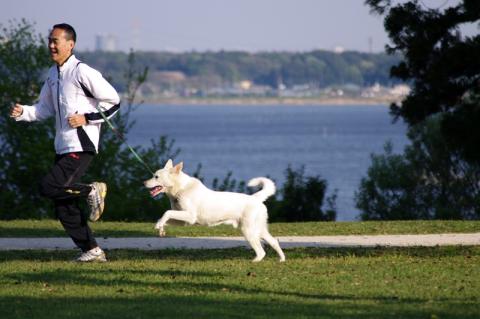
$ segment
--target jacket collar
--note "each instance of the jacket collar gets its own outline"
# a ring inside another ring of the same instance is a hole
[[[57,69],[60,71],[62,71],[68,68],[73,64],[74,64],[77,59],[76,58],[74,54],[72,53],[62,65],[57,65]]]

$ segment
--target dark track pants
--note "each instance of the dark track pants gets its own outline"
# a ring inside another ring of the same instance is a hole
[[[95,153],[87,152],[78,152],[76,153],[69,153],[55,156],[55,164],[48,174],[42,180],[40,186],[40,191],[41,195],[50,199],[54,202],[56,216],[60,221],[67,233],[78,247],[84,252],[89,250],[98,246],[90,228],[87,223],[87,216],[82,211],[79,205],[79,199],[85,200],[91,190],[90,186],[80,183],[81,178],[85,173],[91,162]]]

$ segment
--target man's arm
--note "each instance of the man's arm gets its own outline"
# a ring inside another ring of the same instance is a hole
[[[23,106],[17,103],[11,107],[10,113],[10,117],[15,118],[16,118],[22,115],[23,111]]]
[[[17,121],[33,121],[42,120],[52,116],[55,114],[51,93],[47,82],[45,82],[42,88],[40,95],[39,102],[32,106],[22,105],[17,103],[11,108],[10,115],[13,118]]]
[[[120,103],[120,99],[118,94],[114,88],[103,77],[101,73],[83,63],[78,66],[78,80],[85,94],[89,97],[94,98],[99,102],[98,105],[102,110],[103,114],[108,118],[110,118],[119,111]],[[98,111],[90,113],[84,114],[85,120],[89,123],[101,123],[105,121],[102,116]]]

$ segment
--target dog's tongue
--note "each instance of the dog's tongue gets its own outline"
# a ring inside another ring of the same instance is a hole
[[[161,186],[157,186],[151,189],[150,190],[150,194],[152,198],[157,199],[161,196],[158,196],[161,194],[162,188]]]

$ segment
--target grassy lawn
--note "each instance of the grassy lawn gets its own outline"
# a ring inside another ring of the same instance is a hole
[[[376,222],[316,222],[294,223],[274,223],[269,225],[272,235],[277,236],[353,235],[398,234],[462,233],[480,232],[480,221],[400,221]],[[15,220],[13,221],[0,221],[0,237],[65,237],[65,233],[59,222],[55,220]],[[128,222],[98,222],[91,224],[96,236],[111,237],[148,237],[158,235],[154,229],[154,222],[148,223]],[[186,236],[192,237],[201,236],[241,236],[240,231],[229,226],[208,227],[196,226],[167,226],[167,235],[175,237]]]
[[[289,249],[287,262],[282,264],[277,262],[273,252],[269,251],[265,261],[258,264],[250,263],[251,251],[245,249],[211,250],[176,250],[154,251],[116,250],[107,252],[111,262],[100,264],[77,264],[70,261],[74,256],[74,251],[0,251],[0,307],[3,319],[12,318],[219,318],[480,318],[480,247],[433,247],[435,248],[305,249]]]
[[[278,263],[275,252],[268,250],[266,259],[258,264],[251,263],[252,250],[243,248],[216,250],[163,250],[159,251],[113,250],[108,251],[109,262],[102,264],[78,264],[71,261],[75,256],[76,251],[0,251],[0,306],[2,319],[13,318],[185,318],[480,318],[480,247],[460,247],[389,248],[304,248],[286,249],[287,263]],[[393,222],[325,222],[272,224],[270,228],[274,236],[300,235],[408,234],[480,232],[480,222],[468,221],[397,221]],[[0,237],[26,236],[31,237],[66,236],[58,221],[50,220],[18,220],[14,221],[0,221]],[[96,235],[105,237],[156,236],[152,223],[99,222],[92,225]],[[228,236],[239,235],[239,231],[227,226],[210,228],[197,226],[173,227],[167,229],[170,236]]]

